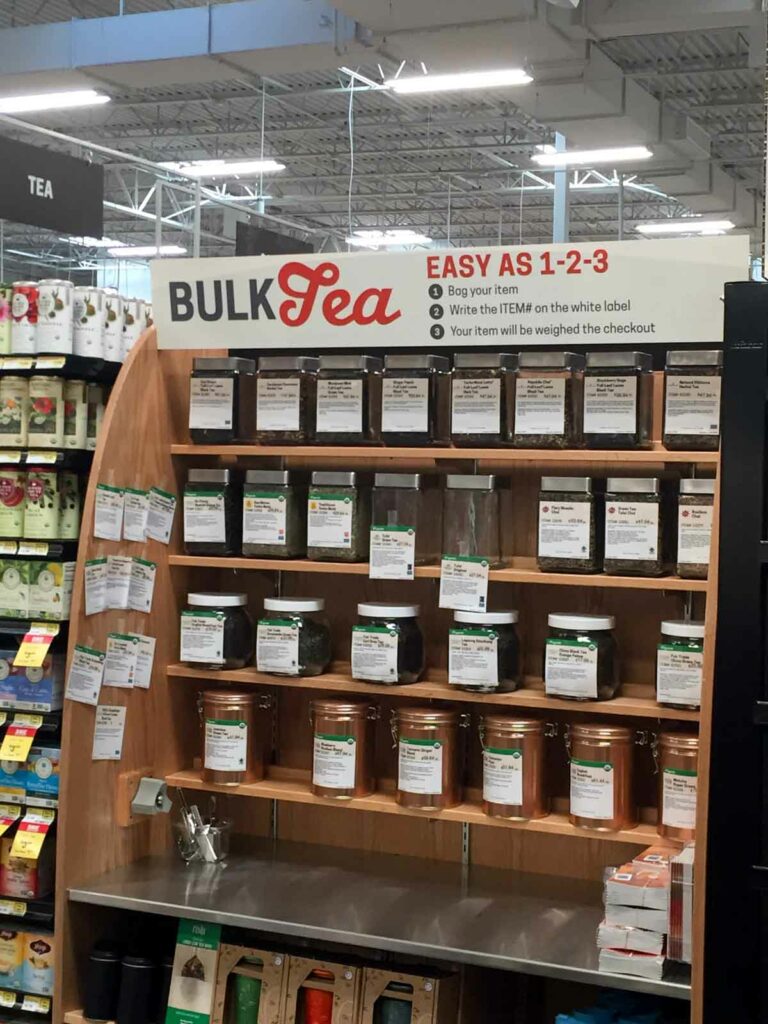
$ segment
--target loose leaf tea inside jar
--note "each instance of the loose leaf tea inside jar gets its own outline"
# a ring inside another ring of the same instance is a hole
[[[583,375],[585,361],[583,355],[570,352],[525,351],[520,353],[515,399],[514,442],[517,447],[542,448],[561,448],[578,447],[582,442]]]

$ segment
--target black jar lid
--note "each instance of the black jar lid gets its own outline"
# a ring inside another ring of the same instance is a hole
[[[652,358],[651,354],[640,352],[607,351],[603,352],[587,352],[586,357],[586,369],[620,368],[635,369],[643,371],[650,371],[652,367]]]
[[[466,353],[455,353],[454,358],[454,369],[475,368],[498,368],[515,370],[518,365],[518,355],[510,353],[497,353],[470,352]]]
[[[200,357],[193,360],[193,371],[230,371],[246,373],[254,373],[256,368],[255,360],[237,357],[227,358],[216,358]]]

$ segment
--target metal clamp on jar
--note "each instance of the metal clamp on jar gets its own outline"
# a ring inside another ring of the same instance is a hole
[[[312,791],[315,795],[332,799],[347,799],[366,796],[375,790],[373,765],[374,743],[374,722],[378,716],[377,709],[365,703],[321,698],[310,701],[310,721],[313,731],[313,754]]]

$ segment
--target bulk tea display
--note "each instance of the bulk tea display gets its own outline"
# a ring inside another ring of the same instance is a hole
[[[549,696],[579,700],[610,700],[618,694],[617,650],[613,632],[615,621],[614,616],[581,615],[554,613],[548,616],[549,635],[545,642],[544,673],[545,692]]]
[[[455,611],[454,616],[454,626],[449,632],[448,683],[459,689],[480,693],[511,692],[518,688],[520,680],[520,650],[516,627],[518,612],[514,610],[490,612],[469,612]]]
[[[425,669],[425,656],[423,636],[418,621],[419,605],[370,603],[360,603],[357,607],[360,623],[352,627],[351,663],[352,677],[363,681],[393,684],[410,684],[418,681]]]
[[[345,799],[366,796],[375,789],[373,761],[375,709],[366,703],[327,698],[315,698],[310,703],[310,717],[313,728],[313,750],[312,791],[315,795],[331,799]]]
[[[315,441],[320,444],[354,444],[375,443],[380,440],[381,399],[381,379],[382,361],[376,357],[361,355],[321,356],[317,380]]]
[[[324,612],[325,600],[318,598],[265,598],[264,603],[264,616],[259,620],[257,628],[256,663],[258,671],[278,675],[309,677],[319,675],[326,671],[331,661],[332,653],[330,629]]]
[[[301,356],[297,357],[271,356],[259,358],[256,393],[256,440],[264,444],[292,443],[299,444],[310,442],[314,438],[316,389],[319,360],[313,357]]]
[[[702,689],[705,627],[703,621],[666,620],[661,622],[661,640],[657,649],[656,676],[656,698],[659,703],[670,706],[696,709],[700,707]]]
[[[450,419],[451,391],[450,362],[445,356],[396,354],[385,356],[382,390],[382,415],[381,436],[385,444],[395,446],[422,446],[448,444],[450,440]]]
[[[593,491],[593,480],[588,477],[551,477],[542,477],[538,509],[538,532],[537,563],[540,570],[545,572],[598,573],[602,567],[602,504],[597,501]]]
[[[587,448],[624,449],[641,449],[650,447],[653,395],[652,358],[647,352],[587,352],[584,379],[584,399],[583,422],[584,442]]]
[[[516,355],[504,353],[457,353],[454,358],[454,371],[452,377],[451,412],[451,439],[456,446],[480,446],[491,447],[512,444],[514,419]]]
[[[697,451],[702,450],[715,451],[719,448],[720,429],[721,385],[723,357],[722,350],[672,350],[667,353],[665,384],[663,443],[668,449]]]
[[[665,573],[666,537],[660,480],[656,478],[614,478],[607,479],[605,502],[605,530],[604,571],[609,574],[653,577]]]
[[[520,353],[515,399],[514,442],[518,448],[577,448],[582,442],[583,376],[585,361],[583,355],[564,351],[525,351]]]
[[[255,412],[254,389],[255,362],[249,359],[237,358],[194,358],[190,382],[189,431],[192,443],[198,444],[226,444],[251,439]]]
[[[706,579],[708,575],[711,545],[715,483],[714,479],[681,479],[679,488],[677,542],[677,573],[680,577],[690,579]]]
[[[183,497],[184,549],[187,554],[215,556],[227,556],[239,554],[241,543],[241,525],[239,489],[233,481],[231,469],[189,469]]]
[[[365,561],[368,555],[370,516],[369,492],[358,486],[358,473],[313,472],[308,497],[307,532],[307,558],[314,560],[319,560],[352,562]]]
[[[187,609],[181,612],[180,647],[180,660],[188,665],[216,669],[222,668],[231,669],[241,668],[250,663],[254,652],[254,628],[252,620],[246,609],[247,599],[246,594],[220,593],[189,593],[187,597]]]
[[[295,475],[288,471],[276,470],[247,470],[243,495],[242,526],[242,551],[244,555],[266,558],[297,558],[306,555],[306,487],[300,488],[295,481]]]
[[[376,473],[372,493],[372,517],[370,550],[371,576],[378,578],[412,578],[414,566],[439,562],[442,525],[442,496],[434,480],[419,474],[397,473]]]
[[[549,802],[546,795],[544,781],[544,723],[534,719],[518,718],[503,714],[484,714],[481,719],[479,731],[483,755],[483,810],[488,816],[516,820],[536,820],[549,814]]]

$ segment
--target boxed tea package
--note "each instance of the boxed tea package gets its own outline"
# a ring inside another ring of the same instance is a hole
[[[0,988],[5,989],[17,990],[22,988],[22,970],[24,955],[24,933],[13,928],[0,928]]]
[[[69,618],[75,567],[75,562],[57,562],[41,560],[29,563],[29,580],[28,617],[57,621],[65,620]]]
[[[57,799],[59,794],[59,788],[61,749],[52,747],[35,747],[30,750],[26,765],[26,789],[28,797],[46,797],[52,799]]]
[[[0,801],[15,803],[23,803],[26,796],[26,769],[24,764],[16,761],[2,760],[0,764]]]
[[[15,682],[13,703],[9,705],[18,709],[43,713],[60,710],[63,705],[65,659],[63,654],[49,654],[40,668],[26,668],[18,667],[13,669]],[[2,691],[2,683],[0,683],[0,694]],[[0,672],[3,665],[0,661]]]
[[[11,618],[27,618],[29,614],[29,575],[30,563],[15,559],[0,559],[0,616]]]
[[[17,671],[13,667],[13,661],[16,655],[16,650],[10,650],[2,649],[0,652],[0,709],[15,707],[16,695],[16,685]]]
[[[24,934],[23,941],[23,961],[21,979],[21,987],[26,992],[42,995],[52,995],[54,980],[54,937],[52,933],[40,931],[29,931]]]
[[[7,897],[21,899],[39,899],[51,893],[53,889],[55,873],[55,841],[49,834],[44,837],[37,859],[15,856],[12,851],[15,835],[4,835],[0,840],[0,894]]]

